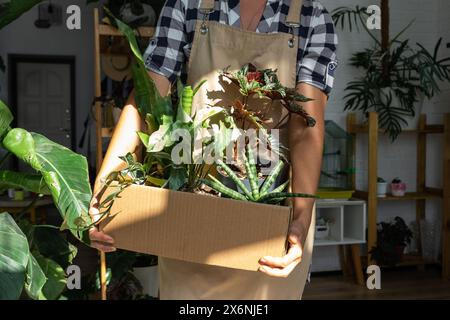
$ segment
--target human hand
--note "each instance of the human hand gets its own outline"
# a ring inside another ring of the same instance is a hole
[[[99,231],[97,227],[93,226],[89,231],[89,235],[91,242],[90,246],[104,252],[112,252],[117,250],[114,246],[114,239],[110,236],[106,234],[102,231]],[[96,193],[93,197],[90,204],[89,213],[92,219],[95,223],[100,217],[99,205],[100,201],[100,194]]]
[[[285,278],[289,276],[290,274],[301,261],[303,252],[303,247],[306,237],[308,228],[304,226],[303,221],[295,220],[291,226],[288,238],[289,246],[287,254],[282,257],[276,257],[266,256],[261,258],[259,262],[261,266],[258,271],[259,271],[271,276]]]

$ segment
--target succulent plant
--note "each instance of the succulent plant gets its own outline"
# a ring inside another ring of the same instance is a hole
[[[270,189],[275,182],[284,167],[284,161],[279,161],[272,171],[265,179],[262,185],[259,187],[256,164],[253,157],[253,153],[251,148],[248,144],[247,149],[247,154],[244,158],[248,182],[249,180],[250,191],[236,174],[226,163],[221,160],[216,161],[217,166],[223,170],[242,192],[241,193],[226,186],[215,177],[210,174],[208,176],[209,179],[202,179],[201,182],[218,192],[233,199],[238,200],[247,201],[270,204],[278,204],[289,198],[318,198],[314,195],[302,193],[296,193],[284,192],[288,186],[289,180],[276,187],[271,192]]]

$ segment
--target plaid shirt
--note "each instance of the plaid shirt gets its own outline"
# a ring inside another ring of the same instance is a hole
[[[201,20],[202,16],[199,12],[200,0],[167,0],[159,19],[156,31],[144,55],[145,62],[148,69],[166,77],[173,83],[180,75],[182,80],[186,80],[185,67],[189,58],[192,44],[194,37],[196,21]],[[336,57],[337,37],[331,17],[325,8],[317,0],[304,0],[301,19],[301,28],[295,28],[296,36],[300,36],[297,60],[297,81],[311,84],[329,94],[333,86],[334,78],[334,71],[337,65]],[[263,33],[289,33],[289,29],[284,23],[289,10],[290,0],[268,0],[256,32]],[[217,21],[224,24],[240,28],[239,0],[220,1],[220,11],[216,0],[216,10],[208,16],[210,21]]]

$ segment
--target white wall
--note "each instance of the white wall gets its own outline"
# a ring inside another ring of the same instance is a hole
[[[448,56],[450,52],[445,46],[450,40],[450,20],[447,15],[450,9],[450,0],[391,0],[390,4],[391,12],[391,36],[395,35],[407,25],[411,20],[415,19],[414,25],[403,35],[403,39],[410,38],[410,44],[420,43],[431,51],[439,37],[444,37],[441,52]],[[416,187],[416,140],[414,135],[410,133],[404,133],[396,142],[392,143],[384,136],[380,136],[379,153],[379,175],[389,181],[398,175],[407,185],[409,191],[414,191]],[[356,70],[348,64],[351,54],[372,44],[371,39],[362,32],[360,34],[345,32],[337,27],[340,42],[338,56],[340,62],[338,67],[336,85],[329,102],[327,109],[326,118],[333,120],[345,128],[346,112],[343,111],[344,103],[344,89],[348,81],[355,78],[357,74]],[[428,139],[427,161],[427,186],[442,187],[442,140],[440,136],[433,136]],[[409,202],[379,203],[378,220],[387,220],[398,215],[410,222],[415,219],[415,202]],[[429,122],[442,123],[442,114],[450,111],[450,86],[446,85],[441,95],[425,103],[423,112],[427,114]],[[357,141],[357,155],[356,159],[357,177],[357,187],[362,190],[367,189],[367,136],[359,135]],[[314,270],[334,270],[339,269],[337,247],[317,248],[314,257]],[[379,0],[320,0],[330,12],[340,6],[365,6],[373,4],[380,4]],[[441,215],[441,200],[436,200],[427,202],[427,217],[438,222]]]
[[[53,26],[48,29],[39,29],[34,26],[34,22],[38,16],[37,7],[32,9],[17,20],[0,31],[0,54],[7,64],[7,54],[64,55],[75,56],[76,60],[76,107],[77,144],[82,133],[83,123],[89,111],[94,94],[93,51],[93,6],[85,7],[86,0],[62,0],[57,2],[63,9],[63,24],[59,26]],[[82,10],[82,29],[70,31],[65,26],[66,8],[72,4],[79,4]],[[8,70],[5,74],[0,73],[0,98],[7,101],[7,89]],[[77,150],[85,153],[87,150]],[[91,142],[95,148],[95,141]]]

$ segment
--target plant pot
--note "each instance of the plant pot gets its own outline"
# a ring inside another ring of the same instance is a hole
[[[390,184],[391,194],[394,196],[401,197],[405,195],[406,191],[406,184],[402,182],[400,183],[392,183]]]
[[[330,233],[330,228],[328,223],[325,224],[327,225],[316,225],[315,235],[315,239],[317,239],[319,240],[328,238]]]
[[[377,185],[377,197],[384,198],[382,197],[386,197],[387,189],[388,184],[385,182],[378,182]]]
[[[146,294],[152,297],[158,297],[159,289],[159,274],[157,266],[151,266],[147,267],[133,267],[133,275],[138,279],[141,284],[143,288],[143,294]]]

